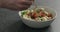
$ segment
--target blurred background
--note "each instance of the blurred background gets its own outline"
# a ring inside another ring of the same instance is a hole
[[[35,3],[39,6],[47,6],[52,8],[56,10],[57,12],[57,17],[55,21],[48,27],[40,29],[35,29],[28,27],[27,26],[23,24],[22,20],[19,18],[18,11],[13,11],[8,9],[2,8],[0,8],[0,32],[60,32],[60,16],[59,18],[60,14],[60,0],[35,0]],[[32,4],[31,6],[33,6]]]

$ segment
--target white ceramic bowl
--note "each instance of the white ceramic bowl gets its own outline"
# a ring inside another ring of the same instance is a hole
[[[23,22],[25,24],[30,27],[35,28],[42,28],[48,26],[53,22],[56,17],[56,11],[51,8],[44,6],[40,6],[36,9],[41,8],[45,8],[46,10],[44,11],[47,11],[53,14],[54,18],[53,16],[53,19],[46,21],[41,21],[43,22],[39,21],[34,21],[25,19],[22,17],[21,16],[21,12],[23,11],[19,11],[19,15]]]

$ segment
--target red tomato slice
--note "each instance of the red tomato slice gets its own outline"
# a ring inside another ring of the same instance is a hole
[[[37,16],[38,18],[37,13],[33,12],[31,16],[33,19],[37,18]]]
[[[52,17],[52,13],[51,15],[50,13],[46,16],[51,17]]]
[[[43,17],[46,16],[44,12],[42,11],[38,14]]]
[[[36,18],[37,17],[37,13],[33,13],[33,16]]]

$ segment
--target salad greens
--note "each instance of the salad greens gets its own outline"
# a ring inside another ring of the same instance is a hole
[[[29,10],[28,10],[21,12],[22,15],[20,16],[24,17],[28,17],[26,18],[31,17],[29,18],[34,19],[37,20],[35,19],[39,20],[38,19],[42,21],[45,21],[49,19],[52,19],[52,14],[46,11],[42,8],[41,9]]]

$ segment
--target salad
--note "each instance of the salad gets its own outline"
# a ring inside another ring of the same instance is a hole
[[[43,8],[39,8],[41,9],[32,10],[28,10],[21,12],[21,16],[26,19],[34,20],[41,21],[45,21],[49,20],[53,18],[53,15],[50,13],[44,10],[46,9]]]

